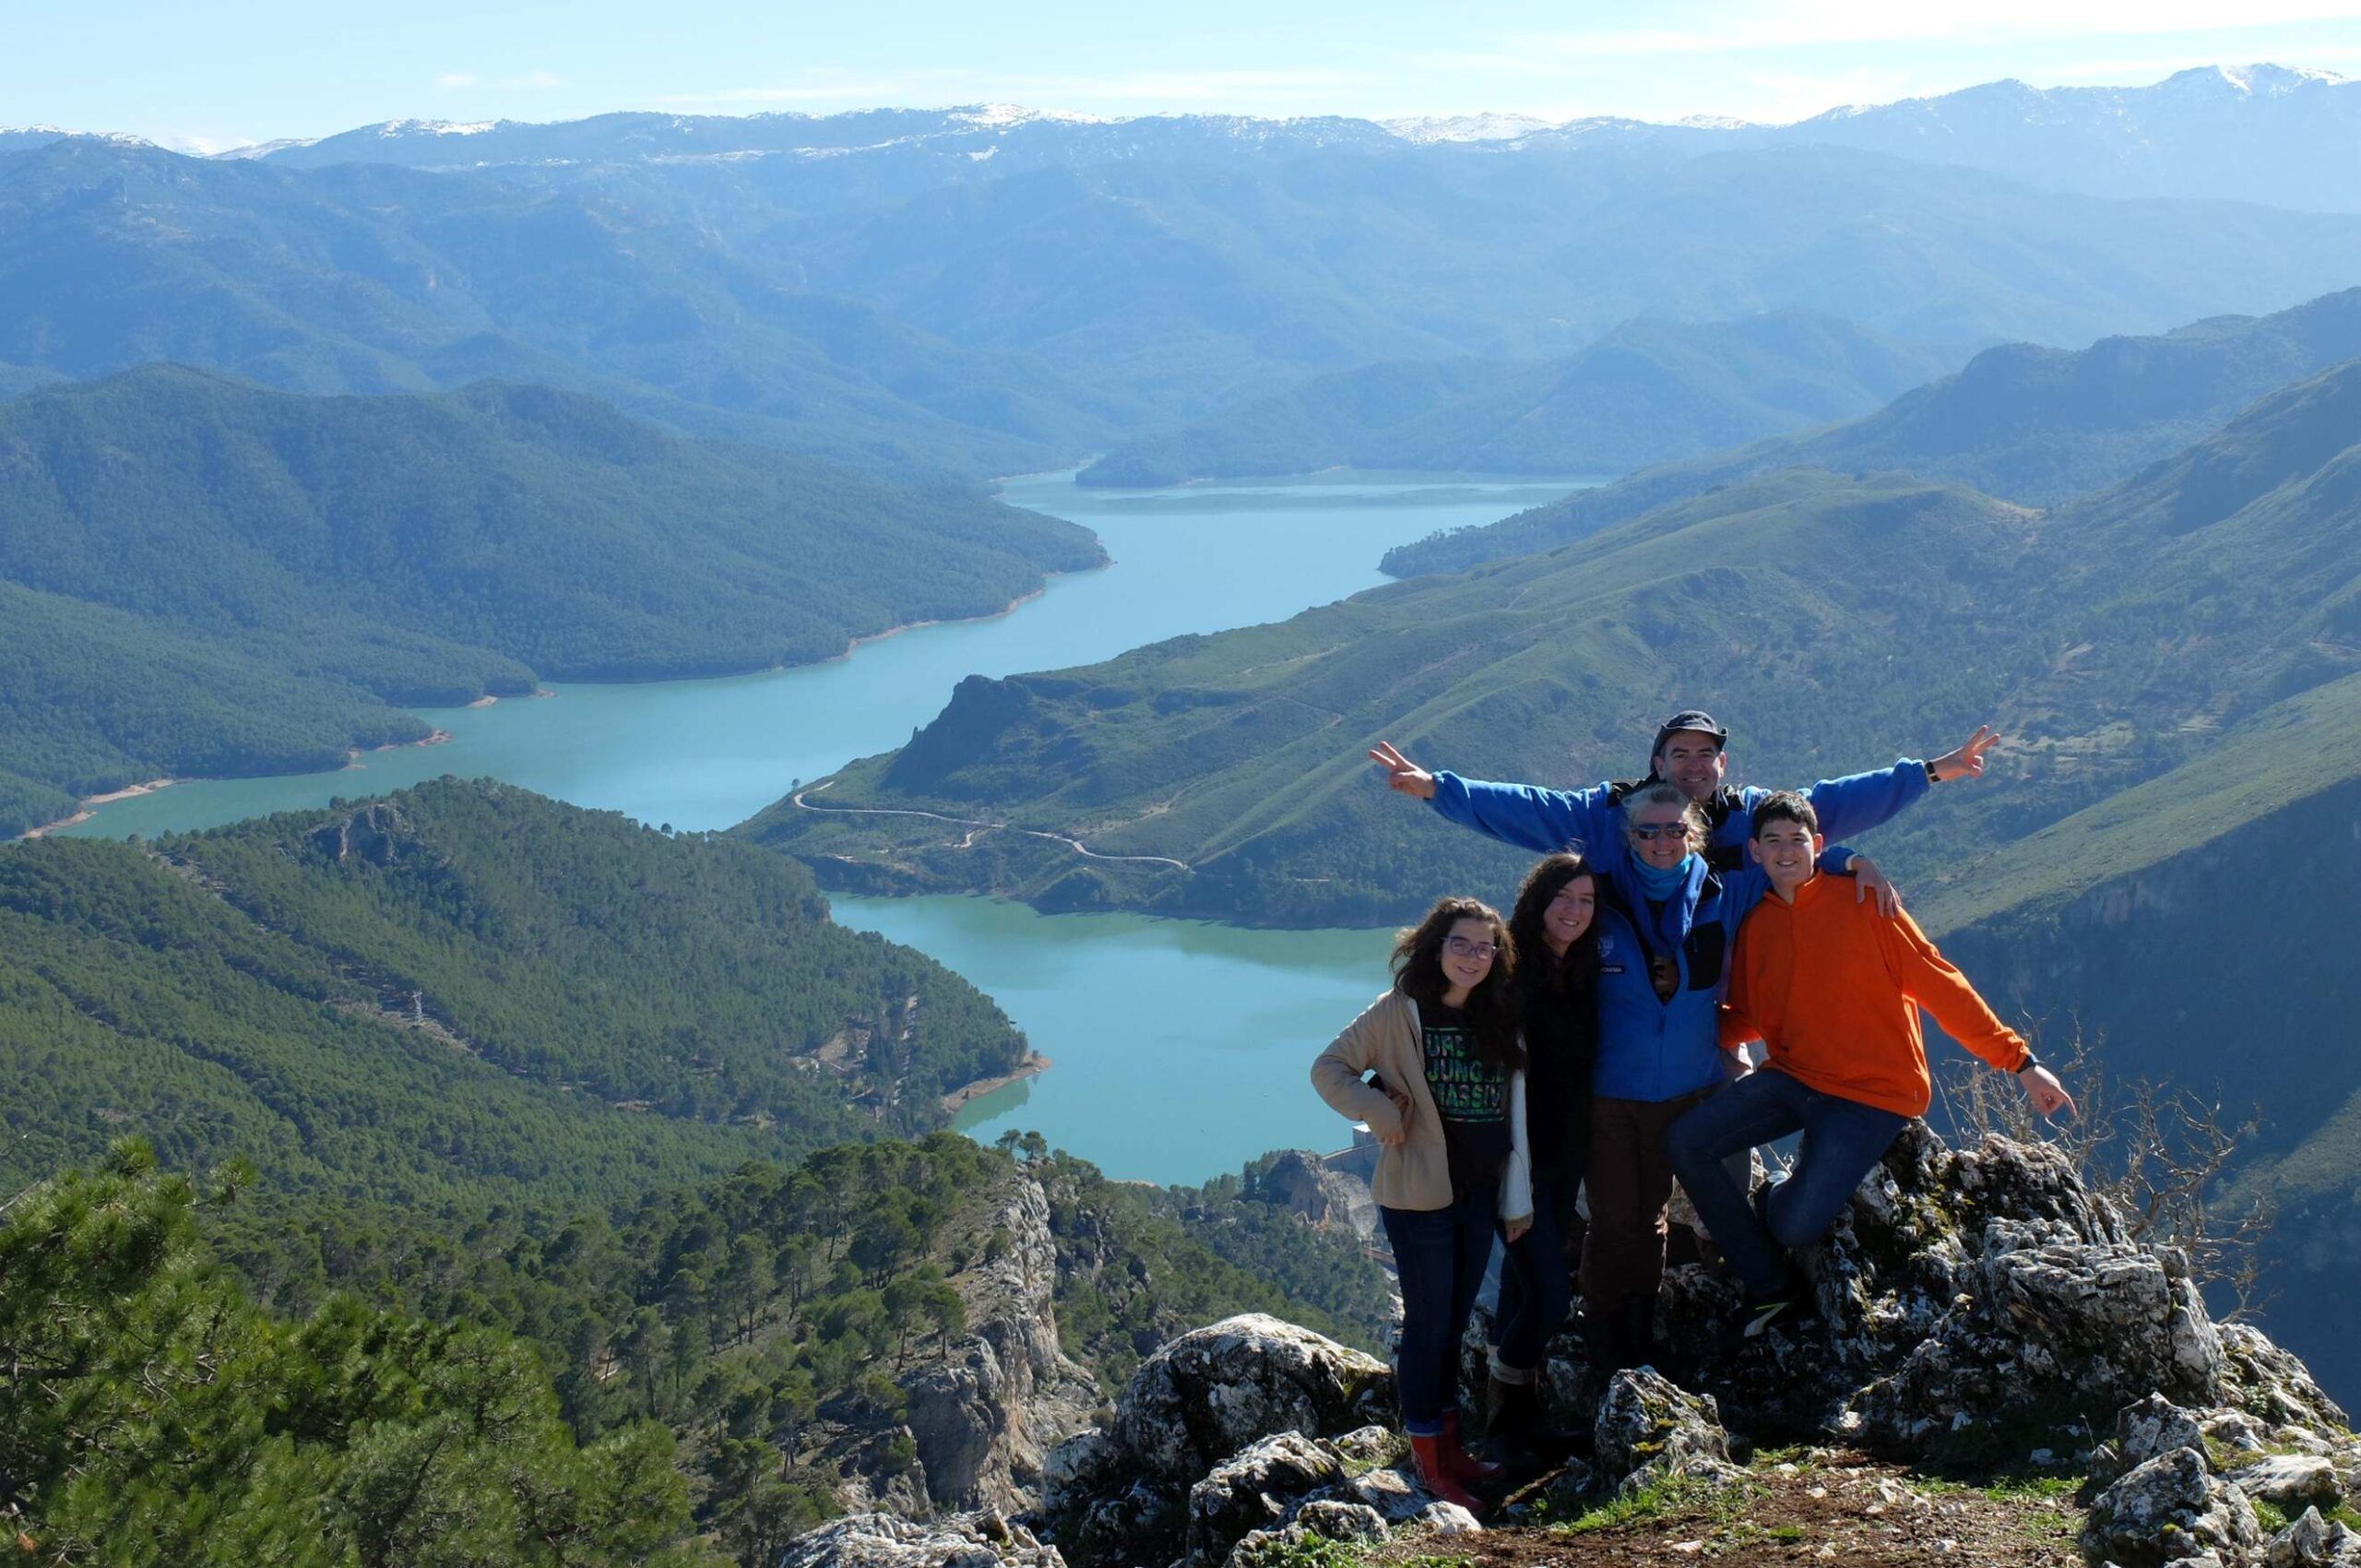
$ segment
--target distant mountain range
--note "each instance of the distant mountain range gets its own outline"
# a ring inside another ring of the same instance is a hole
[[[747,117],[617,113],[557,125],[394,121],[316,139],[269,144],[229,153],[311,168],[357,160],[454,169],[522,163],[685,160],[773,154],[828,155],[919,148],[977,160],[1186,157],[1237,141],[1294,148],[1370,148],[1384,140],[1484,145],[1513,152],[1639,141],[1695,153],[1777,145],[1832,145],[1993,171],[2042,185],[2113,196],[2216,196],[2303,208],[2361,208],[2361,171],[2349,152],[2361,142],[2361,85],[2331,72],[2260,65],[2192,67],[2150,86],[2034,88],[2013,79],[1880,105],[1841,108],[1786,126],[1710,120],[1667,125],[1616,118],[1585,118],[1555,125],[1524,114],[1471,115],[1376,122],[1342,118],[1271,120],[1229,116],[1162,116],[1106,120],[988,105],[937,111],[887,110],[833,115],[770,114]]]
[[[1128,445],[1082,469],[1078,483],[1152,488],[1195,479],[1305,473],[1333,467],[1497,473],[1612,474],[1864,412],[1960,363],[1965,352],[1904,345],[1812,312],[1787,312],[1733,322],[1687,325],[1644,320],[1620,326],[1584,350],[1552,362],[1463,360],[1373,365],[1323,376],[1173,434]]]
[[[1330,374],[1382,362],[1566,357],[1635,317],[1695,323],[1809,311],[1912,345],[2082,344],[2226,312],[2271,312],[2361,279],[2361,212],[2279,210],[2245,201],[2058,193],[2028,173],[1937,164],[1816,137],[1589,125],[1501,141],[1406,137],[1367,121],[1185,118],[1097,123],[1013,113],[894,111],[823,118],[617,115],[557,126],[381,126],[257,159],[198,160],[112,139],[20,136],[0,156],[0,362],[82,379],[169,358],[304,391],[423,391],[487,377],[564,385],[693,434],[776,445],[896,475],[924,469],[983,477],[1056,468]],[[1726,410],[1683,411],[1707,432]]]
[[[1957,374],[1909,392],[1874,414],[1829,430],[1651,469],[1609,485],[1489,524],[1398,547],[1386,554],[1384,568],[1398,576],[1451,570],[1564,544],[1663,505],[1779,469],[1806,465],[1860,475],[1892,469],[1959,481],[2019,504],[2047,505],[2120,479],[2194,441],[2267,392],[2361,354],[2361,290],[2354,288],[2264,318],[2219,317],[2153,338],[2108,339],[2076,352],[2016,343],[1983,352]]]
[[[529,692],[540,677],[638,679],[763,669],[837,656],[853,637],[915,622],[996,612],[1054,573],[1102,564],[1105,555],[1086,530],[950,486],[896,486],[782,452],[693,441],[639,423],[580,394],[491,383],[436,397],[303,398],[177,367],[151,367],[97,383],[37,390],[0,407],[0,833],[65,815],[74,797],[158,777],[333,767],[348,747],[418,738],[425,727],[389,706]]]

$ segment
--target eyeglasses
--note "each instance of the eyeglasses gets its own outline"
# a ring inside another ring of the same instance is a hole
[[[1453,956],[1465,958],[1478,957],[1489,960],[1499,952],[1498,944],[1487,942],[1478,942],[1454,935],[1445,939],[1444,947]]]
[[[1672,837],[1678,838],[1686,837],[1688,831],[1686,824],[1677,822],[1667,824],[1631,824],[1629,829],[1631,836],[1644,841],[1653,841],[1660,838]]]

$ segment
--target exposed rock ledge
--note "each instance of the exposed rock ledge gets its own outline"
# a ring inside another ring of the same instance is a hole
[[[1599,1377],[1567,1337],[1553,1343],[1543,1386],[1557,1424],[1588,1435],[1587,1451],[1548,1486],[1560,1510],[1673,1477],[1709,1488],[1738,1481],[1744,1455],[1770,1443],[1833,1441],[1905,1463],[2022,1463],[2043,1451],[2089,1478],[2078,1538],[2088,1562],[2124,1568],[2361,1567],[2361,1538],[2329,1515],[2361,1488],[2361,1441],[2301,1365],[2252,1328],[2213,1322],[2181,1257],[2135,1245],[2121,1217],[2083,1187],[2057,1150],[1995,1140],[1956,1154],[1916,1124],[1857,1193],[1826,1243],[1810,1258],[1821,1317],[1751,1342],[1728,1335],[1736,1303],[1726,1281],[1694,1267],[1671,1272],[1663,1306],[1664,1366]],[[1248,1568],[1312,1538],[1373,1544],[1391,1535],[1472,1530],[1473,1518],[1426,1495],[1398,1463],[1389,1370],[1381,1362],[1282,1321],[1247,1315],[1180,1336],[1143,1363],[1104,1425],[1073,1437],[1046,1458],[1040,1508],[1016,1526],[977,1514],[923,1527],[845,1521],[797,1545],[792,1568],[877,1563],[896,1567]],[[2258,1498],[2294,1522],[2266,1531]]]

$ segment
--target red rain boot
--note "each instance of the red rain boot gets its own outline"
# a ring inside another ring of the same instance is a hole
[[[1503,1466],[1479,1458],[1466,1451],[1460,1441],[1458,1411],[1453,1410],[1443,1414],[1440,1453],[1446,1473],[1455,1479],[1465,1483],[1485,1483],[1499,1478],[1503,1472]]]
[[[1443,1436],[1419,1436],[1412,1433],[1410,1441],[1415,1467],[1421,1484],[1438,1499],[1457,1504],[1474,1514],[1481,1514],[1484,1505],[1448,1473],[1442,1452]]]

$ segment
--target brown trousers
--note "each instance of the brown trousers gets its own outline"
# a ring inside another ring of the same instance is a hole
[[[1582,1295],[1586,1310],[1609,1313],[1633,1294],[1653,1301],[1660,1287],[1666,1261],[1668,1208],[1675,1181],[1665,1137],[1670,1126],[1711,1092],[1707,1090],[1660,1102],[1598,1098],[1593,1099],[1589,1157],[1585,1175],[1589,1218],[1581,1266]]]

